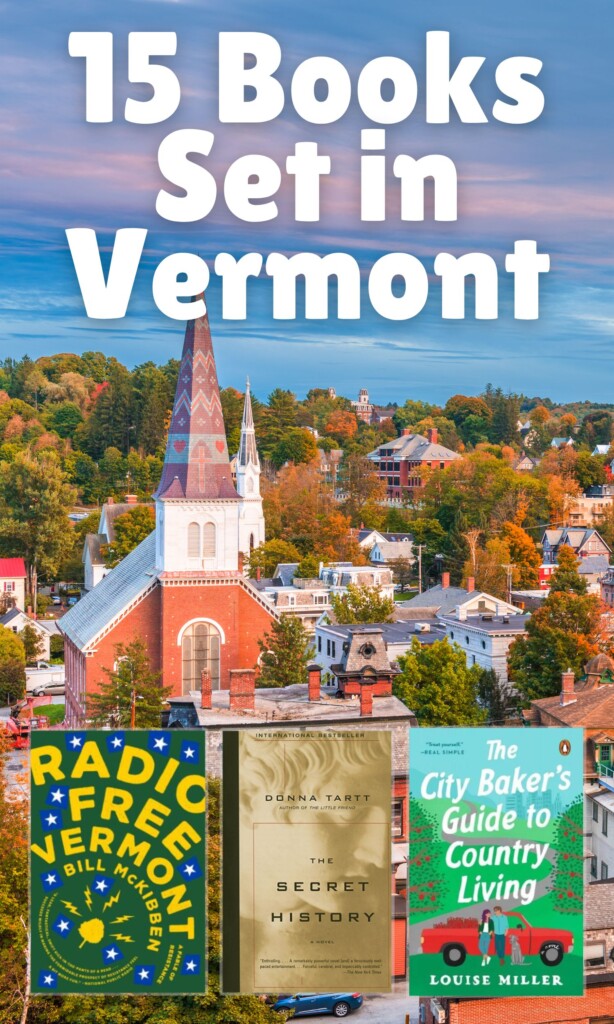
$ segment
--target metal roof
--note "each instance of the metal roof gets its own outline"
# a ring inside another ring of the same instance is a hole
[[[64,615],[59,624],[61,631],[81,650],[91,647],[99,634],[111,625],[124,610],[156,583],[157,577],[155,566],[155,532],[154,531],[113,569],[90,591]]]

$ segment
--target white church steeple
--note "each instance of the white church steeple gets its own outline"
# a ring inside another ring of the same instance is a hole
[[[239,530],[239,548],[246,556],[254,548],[263,543],[265,539],[265,532],[260,491],[260,463],[257,449],[251,401],[250,383],[247,379],[239,449],[236,464],[236,488],[242,502]]]

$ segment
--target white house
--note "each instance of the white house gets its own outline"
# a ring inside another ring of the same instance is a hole
[[[322,615],[316,626],[314,660],[322,669],[323,685],[332,687],[337,685],[331,673],[332,666],[339,663],[344,650],[344,645],[349,645],[354,632],[364,630],[364,624],[346,625],[328,622],[326,615]],[[411,621],[394,621],[396,622],[371,624],[375,629],[381,630],[389,661],[394,662],[410,648],[414,637],[423,645],[444,639],[445,633],[444,628],[438,623]]]
[[[48,623],[44,620],[33,620],[23,611],[18,608],[13,608],[0,618],[0,624],[18,635],[22,632],[24,628],[28,625],[35,631],[40,641],[40,646],[37,659],[48,661],[51,655],[50,646],[52,633],[58,633],[56,621],[50,619]]]
[[[0,596],[20,609],[25,609],[26,582],[27,576],[23,558],[14,557],[10,558],[0,558]]]
[[[413,554],[413,544],[411,538],[407,537],[405,539],[392,541],[386,540],[379,540],[374,543],[370,553],[370,559],[373,564],[385,565],[396,559],[403,558],[415,561]]]

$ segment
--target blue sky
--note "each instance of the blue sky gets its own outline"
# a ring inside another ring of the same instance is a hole
[[[169,0],[98,0],[76,7],[65,0],[41,0],[34,7],[1,2],[3,87],[0,97],[0,332],[2,356],[101,349],[132,366],[149,358],[161,361],[180,353],[183,328],[157,311],[151,295],[151,275],[162,256],[183,249],[212,258],[217,252],[346,251],[357,257],[365,273],[377,257],[394,250],[413,252],[429,266],[437,251],[485,251],[501,262],[517,238],[534,238],[551,257],[552,270],[542,281],[541,318],[536,322],[513,322],[507,289],[503,288],[499,321],[442,321],[437,291],[420,316],[400,324],[381,319],[364,303],[361,321],[272,321],[270,283],[262,278],[252,289],[247,322],[222,322],[219,290],[213,283],[208,296],[221,384],[241,387],[247,373],[259,397],[280,385],[304,394],[309,387],[330,385],[350,397],[365,384],[376,401],[416,398],[442,402],[453,392],[478,393],[487,382],[556,399],[610,401],[614,315],[611,280],[614,214],[611,174],[614,146],[610,48],[614,19],[611,0],[595,0],[588,11],[575,0],[521,0],[505,5],[476,0],[432,0],[428,4],[383,0],[378,3],[264,0],[259,3]],[[531,125],[425,125],[422,95],[410,119],[387,130],[390,153],[445,153],[455,160],[460,180],[459,219],[455,224],[361,224],[352,199],[358,169],[360,129],[373,126],[355,107],[336,125],[317,127],[301,121],[288,105],[273,125],[221,126],[217,119],[217,36],[220,31],[265,31],[275,35],[284,50],[281,77],[286,84],[299,61],[320,53],[344,62],[354,80],[367,60],[389,54],[408,60],[423,85],[425,32],[443,28],[452,34],[453,57],[479,53],[487,58],[475,90],[485,109],[492,107],[494,70],[500,59],[519,54],[539,57],[545,64],[539,79],[547,100],[541,119]],[[234,156],[257,151],[283,161],[298,139],[317,140],[334,162],[321,222],[297,227],[282,200],[280,218],[265,225],[247,225],[233,218],[220,203],[200,225],[171,225],[155,214],[155,197],[162,183],[155,156],[162,137],[178,127],[208,128],[217,136],[210,166],[220,176]],[[67,37],[70,30],[115,32],[119,111],[123,107],[122,75],[128,31],[176,30],[179,54],[171,62],[182,83],[182,105],[172,119],[158,125],[89,125],[84,122],[83,62],[67,56]],[[86,319],[63,229],[75,226],[93,227],[107,246],[119,227],[148,227],[148,244],[126,319],[106,322]]]

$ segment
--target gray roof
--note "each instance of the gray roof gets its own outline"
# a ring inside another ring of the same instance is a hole
[[[104,559],[101,552],[102,545],[107,544],[107,537],[103,534],[87,534],[84,543],[89,555],[91,565],[100,565],[104,564]]]
[[[465,627],[474,628],[487,633],[498,634],[510,633],[515,634],[525,631],[530,616],[521,614],[500,616],[495,616],[482,613],[468,615],[465,620],[447,616],[440,616],[441,621],[447,625],[452,626],[460,632]]]
[[[450,586],[444,588],[438,584],[405,602],[405,607],[414,608],[437,609],[440,614],[446,614],[451,612],[457,607],[475,596],[475,592],[469,592],[465,588]]]
[[[107,501],[104,505],[105,518],[107,527],[107,534],[103,543],[115,541],[115,520],[121,515],[138,507],[143,506],[153,507],[153,502],[125,502],[119,503]]]
[[[412,553],[413,549],[413,544],[409,541],[386,541],[375,541],[374,549],[376,545],[382,555],[386,560],[405,557],[415,560]]]
[[[61,631],[82,650],[88,647],[104,629],[111,625],[114,620],[126,607],[140,596],[154,584],[157,578],[155,566],[155,532],[153,532],[143,541],[112,570],[103,579],[63,616],[59,623]]]
[[[392,441],[386,442],[367,455],[370,460],[377,461],[388,456],[383,455],[383,451],[392,451],[394,459],[403,459],[419,461],[455,460],[460,458],[459,454],[446,447],[438,442],[432,442],[425,436],[418,434],[406,434]]]
[[[355,633],[362,632],[365,628],[380,630],[386,645],[395,644],[406,644],[408,648],[414,638],[418,639],[422,645],[445,639],[445,633],[442,627],[437,624],[429,623],[431,629],[427,632],[416,632],[416,619],[408,621],[397,621],[371,624],[367,627],[363,624],[332,624],[319,627],[333,633],[343,639],[348,639]]]
[[[6,626],[15,618],[23,614],[24,614],[19,608],[15,607],[10,609],[7,613],[0,617],[0,625]]]
[[[281,563],[277,565],[274,574],[274,584],[279,585],[276,581],[281,580],[281,585],[286,586],[291,586],[299,563]]]
[[[578,571],[580,575],[603,573],[609,568],[609,557],[606,555],[592,555],[581,559]]]

